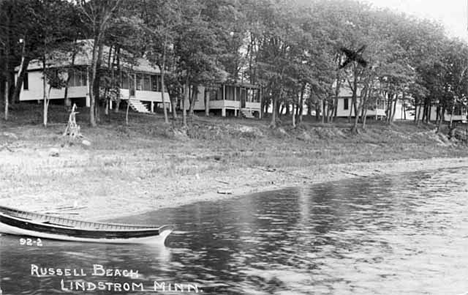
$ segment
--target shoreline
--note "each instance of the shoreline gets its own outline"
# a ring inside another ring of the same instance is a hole
[[[325,165],[330,170],[320,175],[310,176],[309,174],[318,171],[303,169],[296,169],[292,168],[267,171],[264,170],[264,184],[259,184],[247,183],[242,186],[234,188],[218,186],[218,191],[211,191],[194,196],[195,192],[189,194],[175,202],[168,200],[161,202],[159,208],[118,216],[124,218],[155,211],[161,209],[174,208],[199,202],[212,201],[219,201],[242,197],[247,197],[251,194],[278,190],[290,188],[296,188],[307,187],[323,183],[363,177],[371,177],[432,170],[468,167],[468,158],[434,158],[422,160],[416,159],[411,160],[340,164],[335,164]]]
[[[48,150],[36,151],[32,152],[28,150],[16,153],[0,153],[0,167],[6,181],[0,187],[0,205],[31,211],[56,213],[53,215],[85,220],[98,221],[122,219],[166,208],[172,208],[203,201],[216,201],[240,197],[255,193],[277,190],[292,187],[306,187],[321,183],[361,177],[369,177],[381,175],[460,167],[468,167],[468,158],[438,158],[341,164],[329,164],[298,168],[292,167],[274,169],[259,167],[228,167],[224,170],[217,169],[200,171],[195,167],[194,172],[183,175],[166,175],[144,174],[149,169],[155,169],[156,162],[145,163],[139,154],[138,162],[130,161],[113,166],[114,160],[124,156],[118,153],[109,158],[107,162],[94,166],[89,163],[98,162],[95,154],[87,152],[80,154],[75,151],[63,149],[60,153],[60,157],[50,157]],[[96,178],[95,171],[100,173]]]

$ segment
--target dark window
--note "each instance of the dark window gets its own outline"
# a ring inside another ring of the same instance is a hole
[[[260,95],[260,91],[261,90],[258,89],[254,90],[254,98],[253,102],[255,102],[260,103],[261,101]]]
[[[461,116],[462,114],[462,108],[459,106],[455,106],[453,114],[455,116]]]
[[[80,86],[87,86],[87,72],[85,71],[80,71],[80,77],[81,83],[80,81]]]
[[[124,89],[129,89],[129,78],[127,73],[126,72],[122,72],[121,77],[121,88]]]
[[[75,70],[71,69],[68,72],[69,77],[68,82],[68,86],[72,87],[77,86],[78,86],[76,82],[76,74],[77,74]]]
[[[162,91],[161,90],[161,77],[157,75],[152,75],[151,78],[151,82],[152,86],[151,91],[158,92]]]
[[[344,108],[342,109],[347,110],[349,109],[349,99],[348,98],[344,98]]]
[[[79,70],[75,69],[73,69],[68,72],[70,76],[69,79],[69,86],[73,87],[80,86],[86,86],[87,84],[87,79],[86,72],[84,71]]]
[[[233,86],[225,86],[225,97],[224,99],[226,100],[235,101],[235,94],[234,96],[235,87]]]
[[[144,81],[143,79],[143,75],[139,73],[140,74],[136,74],[136,90],[143,90]]]
[[[223,88],[221,87],[215,90],[211,90],[210,93],[210,100],[220,100],[224,99],[222,97],[223,93],[222,95]]]
[[[143,74],[143,90],[146,91],[151,91],[151,87],[150,76],[145,74],[144,76]]]
[[[24,76],[23,84],[23,88],[24,90],[28,90],[29,88],[29,82],[28,73],[26,72]]]
[[[247,101],[250,102],[260,102],[259,94],[259,90],[257,89],[248,89],[247,92]]]
[[[129,93],[131,97],[135,96],[135,82],[134,75],[130,75],[128,80],[129,82]]]

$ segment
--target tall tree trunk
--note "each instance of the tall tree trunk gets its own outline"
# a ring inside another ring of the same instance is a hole
[[[308,100],[306,102],[307,107],[307,111],[306,115],[310,117],[314,116],[312,114],[313,105],[311,97],[311,95]]]
[[[291,105],[287,102],[284,103],[285,115],[287,116],[291,115],[291,108],[290,110]]]
[[[69,84],[71,76],[69,72],[68,75],[65,85],[64,90],[64,103],[67,108],[70,108],[71,106],[71,100],[68,96]],[[76,45],[77,47],[77,40],[74,40],[74,44],[72,56],[71,65],[69,71],[75,71],[74,67],[76,58],[77,50]]]
[[[320,102],[320,113],[321,123],[324,124],[325,122],[325,110],[326,108],[325,103],[326,103],[324,99],[323,98]]]
[[[273,107],[272,110],[272,117],[270,123],[270,128],[276,128],[277,126],[277,121],[276,123],[277,117],[277,106],[276,108],[277,102],[277,98],[273,97],[272,100]]]
[[[315,118],[318,123],[321,119],[321,114],[322,104],[320,100],[318,100],[315,104]]]
[[[210,101],[211,91],[209,89],[205,88],[204,96],[205,110],[205,116],[208,117],[209,117],[210,113]]]
[[[336,83],[335,90],[334,94],[335,94],[334,100],[333,111],[333,119],[335,120],[337,118],[338,104],[340,94],[341,86],[341,71],[339,70],[337,70],[336,75]],[[341,61],[341,56],[340,59]]]
[[[4,119],[7,121],[9,118],[9,97],[8,93],[9,85],[8,79],[6,79],[5,82],[4,100]]]
[[[93,128],[97,126],[97,107],[99,96],[99,77],[98,72],[100,68],[101,64],[102,55],[103,49],[103,40],[104,35],[102,31],[99,31],[95,36],[93,43],[92,55],[91,68],[91,73],[89,89],[90,103],[90,124]]]
[[[406,106],[406,102],[403,102],[402,107],[402,111],[404,118],[405,122],[407,120],[407,116],[406,111],[407,107]]]
[[[350,87],[352,91],[352,98],[350,111],[348,119],[348,123],[351,123],[351,119],[353,110],[354,108],[354,114],[357,118],[358,114],[357,104],[358,78],[358,69],[357,65],[353,63],[354,70],[353,71],[353,79],[352,83],[349,82]]]
[[[351,98],[350,108],[348,116],[348,123],[351,123],[351,120],[353,108],[353,99]]]
[[[371,82],[373,78],[370,74],[366,79],[363,90],[361,93],[360,110],[361,117],[362,119],[362,126],[365,130],[368,105],[368,101],[370,96],[371,96],[371,92],[373,87],[373,83]],[[357,129],[357,124],[356,127]]]
[[[304,98],[306,83],[303,83],[301,89],[300,96],[300,100],[298,108],[298,121],[301,122],[303,121],[303,114]]]
[[[260,118],[264,118],[265,113],[264,110],[265,101],[264,92],[264,88],[262,85],[259,90],[260,91],[259,96],[260,94]]]
[[[452,107],[450,118],[449,124],[449,128],[452,129],[453,125],[453,117],[455,108],[455,104],[453,104]]]
[[[163,69],[161,69],[161,86],[162,100],[163,106],[164,120],[165,124],[168,124],[169,122],[167,109],[166,105],[166,101],[165,92],[166,92],[165,85],[165,70]],[[163,68],[164,66],[164,62],[162,67]]]
[[[187,112],[186,105],[189,101],[190,97],[190,87],[188,75],[187,75],[184,87],[185,87],[184,96],[182,103],[183,119],[183,126],[186,127],[187,127]]]
[[[389,117],[389,124],[393,124],[394,116],[396,109],[396,99],[398,95],[399,94],[394,94],[391,98],[391,109]]]
[[[358,127],[359,120],[360,116],[360,112],[362,105],[362,98],[359,103],[359,105],[355,106],[355,114],[354,123],[352,129],[352,130],[354,133],[358,133],[359,132]]]
[[[177,120],[178,118],[177,112],[177,108],[178,98],[175,96],[170,96],[172,111],[172,116],[174,120]]]
[[[43,56],[43,77],[42,81],[43,85],[43,126],[46,127],[47,127],[48,123],[48,105],[47,86],[47,80],[45,75],[46,71],[46,58],[47,57]],[[49,87],[49,95],[50,93],[50,88],[52,87]]]
[[[95,84],[99,84],[98,77],[98,70],[100,66],[103,45],[103,41],[111,19],[114,13],[119,7],[121,4],[122,0],[108,1],[83,1],[78,1],[78,7],[82,10],[83,14],[88,20],[93,30],[93,40],[91,66],[91,74],[89,86],[90,106],[90,125],[94,127],[97,126],[96,115],[97,109],[96,104],[96,100],[98,96],[98,93],[93,93],[97,87]],[[88,8],[91,12],[87,11]]]
[[[397,108],[398,100],[398,94],[396,94],[394,98],[394,101],[392,115],[391,120],[392,124],[394,122]],[[405,96],[404,92],[403,94],[403,98]]]
[[[127,99],[126,114],[126,124],[128,127],[129,123],[129,116],[130,104],[131,96],[129,93],[128,101]],[[130,93],[130,91],[128,92]]]
[[[198,87],[197,85],[193,85],[190,97],[190,116],[193,117],[194,113],[194,109],[197,98],[199,91],[198,92]]]
[[[362,124],[362,128],[365,129],[366,129],[367,115],[367,108],[365,108],[364,110],[363,108]]]
[[[19,102],[20,98],[20,94],[22,90],[23,85],[25,76],[27,75],[27,69],[31,60],[30,56],[26,54],[26,40],[23,41],[21,62],[14,89],[12,100],[13,103]]]
[[[263,116],[268,115],[269,107],[270,109],[270,104],[272,104],[272,102],[273,98],[271,97],[266,98],[268,99],[264,99],[264,101],[262,109],[262,115],[263,113],[262,117],[265,117]]]
[[[439,132],[443,121],[444,119],[444,115],[443,115],[445,112],[445,107],[440,107],[440,109],[438,113],[439,121],[438,119],[437,128],[437,132]]]
[[[325,122],[328,123],[329,123],[329,115],[328,117],[329,109],[330,109],[329,102],[327,98],[325,98],[324,101],[324,110],[323,115],[325,118]]]
[[[4,112],[4,116],[5,120],[9,120],[9,102],[10,96],[11,78],[9,73],[10,69],[10,63],[9,61],[11,56],[10,39],[10,34],[7,32],[6,36],[7,38],[5,45],[5,77],[5,99]],[[8,31],[10,31],[10,18],[11,17],[7,16],[6,23],[7,23],[6,28],[7,26]]]
[[[122,73],[120,61],[120,47],[116,47],[116,61],[118,77],[119,81],[117,95],[116,99],[114,112],[117,113],[119,112],[121,100],[122,97],[120,84],[122,80]]]
[[[424,102],[424,104],[422,108],[422,117],[421,121],[424,122],[426,122],[427,115],[427,111],[426,102]]]
[[[281,99],[282,95],[282,92],[283,90],[281,85],[278,91],[278,95],[273,95],[272,100],[272,105],[273,103],[272,110],[272,118],[269,127],[272,128],[276,128],[277,126],[277,116],[278,108],[277,103],[278,105],[278,100]]]
[[[115,78],[116,80],[115,73],[115,68],[114,66],[116,62],[117,51],[117,47],[115,46],[110,46],[109,49],[108,64],[107,66],[109,70],[110,68],[111,74],[111,80],[110,85],[106,85],[105,92],[104,90],[105,108],[105,116],[109,116],[110,112],[112,97],[112,92],[116,90],[118,83],[116,83]],[[114,50],[114,54],[112,54],[112,50]]]
[[[98,33],[94,39],[93,45],[91,65],[91,74],[89,86],[90,106],[90,124],[93,128],[97,126],[95,115],[96,102],[95,91],[95,86],[97,75],[98,66],[99,46],[100,41],[101,37],[101,33]]]
[[[165,40],[163,46],[163,50],[162,61],[160,69],[161,73],[161,87],[162,99],[163,107],[164,119],[165,125],[169,123],[167,110],[166,106],[165,89],[165,77],[166,57],[167,38],[167,34],[165,34]]]
[[[418,127],[420,123],[421,109],[421,105],[417,103],[416,104],[417,108],[416,112],[415,121],[415,122]]]
[[[101,86],[101,73],[100,69],[102,68],[101,63],[102,65],[102,59],[104,48],[104,43],[100,42],[98,53],[97,64],[97,71],[95,79],[94,89],[95,105],[95,117],[96,123],[100,123],[100,111],[99,104],[101,101],[101,96],[100,92]]]
[[[7,76],[5,77],[5,81],[4,100],[4,119],[7,120],[9,119],[9,97],[10,81],[8,73],[9,63],[9,58],[10,57],[6,56],[5,61],[5,73]],[[8,53],[5,54],[8,55]]]
[[[293,128],[296,128],[296,119],[295,108],[295,104],[292,104],[292,124]]]
[[[367,94],[368,88],[367,84],[363,90],[362,89],[360,100],[358,105],[355,111],[355,116],[353,128],[352,127],[353,132],[358,133],[358,127],[360,116],[361,115],[363,110],[363,106],[365,102]]]
[[[111,73],[111,79],[110,86],[107,82],[104,88],[103,98],[104,102],[104,112],[105,116],[109,116],[109,110],[110,104],[109,91],[113,88],[114,80],[114,69],[113,65],[114,63],[114,59],[112,59],[112,55],[113,45],[109,46],[109,50],[107,60],[107,69],[110,69]],[[100,90],[99,88],[99,95],[101,95]]]
[[[386,119],[387,125],[390,121],[392,110],[392,98],[393,94],[391,92],[387,92],[386,94],[385,92],[386,102]]]
[[[284,104],[282,104],[280,99],[277,99],[277,103],[276,112],[277,119],[279,119],[281,116],[284,110]]]
[[[279,118],[283,113],[285,108],[285,104],[283,103],[279,104],[277,104],[278,106],[277,114]]]

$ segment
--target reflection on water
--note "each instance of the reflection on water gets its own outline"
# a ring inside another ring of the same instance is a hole
[[[454,169],[329,183],[314,186],[308,189],[294,189],[258,194],[229,201],[201,203],[135,217],[125,221],[139,223],[174,224],[178,229],[166,239],[167,248],[132,245],[75,244],[44,241],[44,247],[20,246],[18,237],[1,237],[0,270],[2,294],[65,294],[60,277],[56,275],[39,278],[31,273],[31,265],[50,268],[82,271],[87,277],[72,276],[64,279],[70,281],[121,283],[137,283],[146,290],[80,291],[69,294],[177,294],[182,292],[151,292],[155,281],[160,285],[198,286],[203,294],[455,294],[468,292],[468,180],[465,175],[468,168]],[[139,271],[137,277],[131,278],[116,275],[115,269]],[[109,276],[101,275],[100,267],[111,270]]]

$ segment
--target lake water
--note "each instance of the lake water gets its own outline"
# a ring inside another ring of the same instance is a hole
[[[166,241],[167,247],[67,243],[47,241],[31,246],[22,245],[18,237],[0,237],[0,287],[4,294],[190,294],[239,294],[426,294],[462,294],[468,291],[468,167],[371,178],[362,178],[316,185],[306,189],[292,189],[262,193],[227,201],[199,203],[135,217],[124,221],[139,223],[174,224],[177,229]]]

